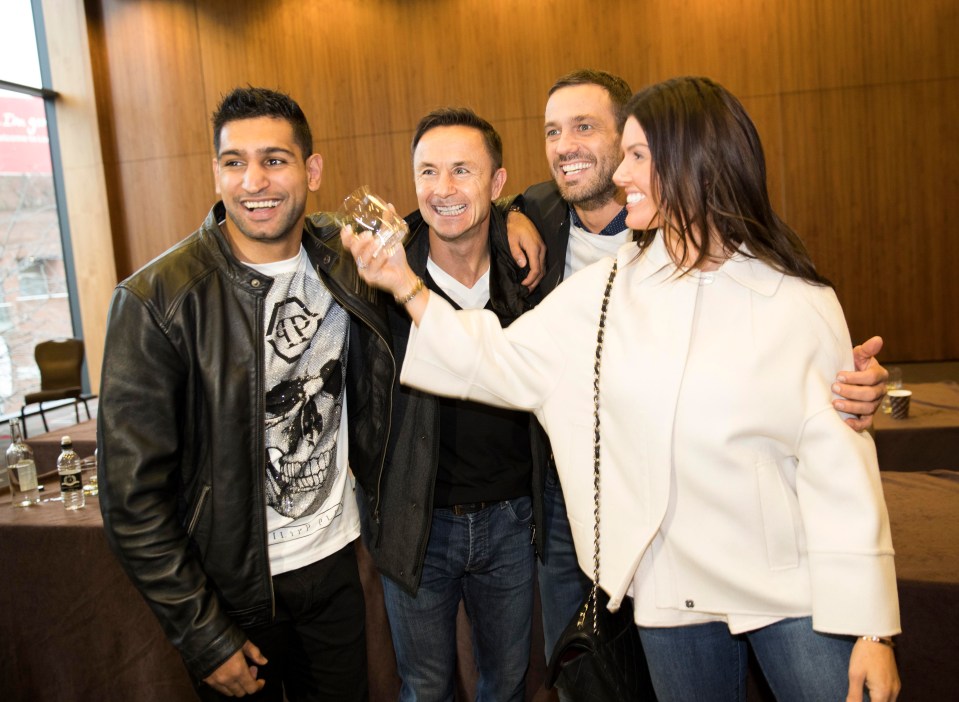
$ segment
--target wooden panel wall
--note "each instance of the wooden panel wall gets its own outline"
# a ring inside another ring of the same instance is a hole
[[[407,145],[417,119],[435,106],[467,104],[492,121],[504,137],[510,191],[548,177],[542,146],[542,112],[548,87],[559,74],[585,65],[621,74],[635,87],[680,74],[709,74],[741,97],[757,123],[767,148],[771,192],[781,213],[806,239],[819,266],[835,282],[856,340],[878,332],[886,338],[886,361],[959,359],[959,324],[952,309],[959,300],[957,213],[951,206],[959,197],[957,169],[946,167],[959,153],[955,123],[959,113],[959,11],[954,0],[687,0],[680,11],[675,4],[640,0],[332,0],[86,0],[119,273],[127,274],[193,230],[214,200],[208,118],[222,94],[238,84],[264,85],[291,92],[307,113],[326,164],[323,187],[310,206],[330,210],[355,186],[366,182],[406,210],[415,207]]]

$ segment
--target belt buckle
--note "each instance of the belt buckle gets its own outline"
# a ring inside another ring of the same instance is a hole
[[[464,503],[450,506],[450,510],[457,516],[461,516],[477,512],[491,505],[491,502],[476,502],[474,503]]]

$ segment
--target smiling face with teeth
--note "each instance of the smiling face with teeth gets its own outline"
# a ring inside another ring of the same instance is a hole
[[[482,132],[472,127],[457,125],[432,128],[422,135],[413,153],[414,179],[420,213],[430,228],[430,233],[445,242],[463,242],[487,235],[491,201],[499,196],[506,179],[506,169],[496,167],[485,143]]]
[[[545,141],[546,155],[555,181],[564,200],[579,209],[594,210],[610,204],[617,195],[617,189],[611,180],[619,159],[620,132],[617,125],[616,110],[608,92],[604,87],[594,84],[582,84],[559,88],[549,97],[545,112]]]
[[[222,198],[227,214],[224,230],[234,254],[242,261],[261,263],[292,258],[300,249],[307,193],[319,189],[322,171],[322,159],[317,153],[305,158],[296,141],[291,123],[285,119],[269,117],[232,120],[223,125],[219,135],[219,152],[213,163],[217,193]]]
[[[613,177],[616,184],[625,191],[627,212],[626,223],[632,230],[644,230],[658,226],[660,215],[657,189],[654,183],[654,171],[650,148],[644,131],[635,117],[630,117],[626,120],[622,137],[622,151],[624,156]]]

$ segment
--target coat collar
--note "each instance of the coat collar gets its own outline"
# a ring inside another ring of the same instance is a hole
[[[725,275],[740,285],[766,297],[774,296],[784,277],[784,273],[776,270],[753,256],[745,245],[744,245],[716,271],[716,275]],[[668,277],[676,274],[677,269],[668,252],[664,240],[662,230],[658,230],[653,243],[642,253],[637,255],[636,245],[632,243],[625,244],[619,251],[617,256],[620,268],[630,264],[635,267],[634,275],[642,280],[654,276]]]

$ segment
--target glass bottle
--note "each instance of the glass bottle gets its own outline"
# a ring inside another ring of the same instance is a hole
[[[80,457],[73,448],[70,436],[64,436],[61,440],[61,452],[57,460],[57,470],[59,475],[61,496],[64,508],[68,510],[73,510],[85,507],[85,497],[83,489]]]
[[[6,452],[6,462],[11,495],[11,502],[14,507],[25,507],[40,503],[40,497],[38,487],[37,473],[32,449],[24,441],[21,427],[20,419],[11,418],[10,422],[11,432],[11,443]]]

